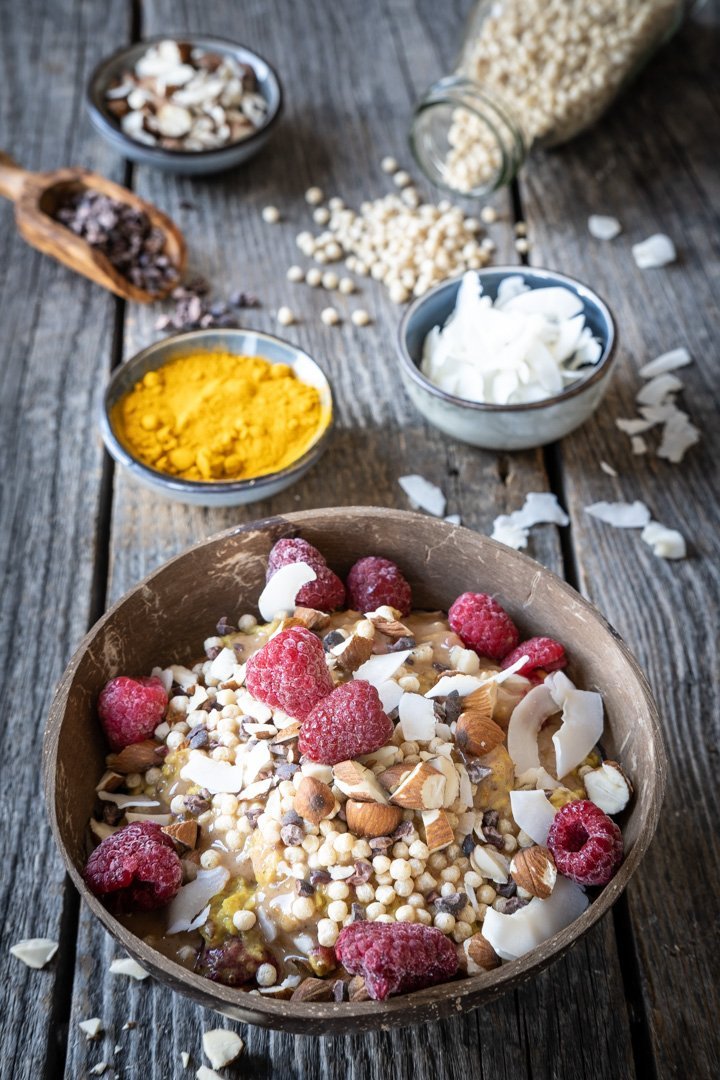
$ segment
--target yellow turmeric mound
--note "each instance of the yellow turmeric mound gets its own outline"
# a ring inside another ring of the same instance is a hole
[[[116,434],[128,451],[147,465],[159,471],[188,480],[203,481],[223,481],[254,478],[283,469],[303,455],[329,421],[328,409],[322,405],[318,390],[298,380],[287,364],[273,364],[259,357],[219,353],[199,353],[174,359],[155,371],[148,372],[114,407],[111,418]]]

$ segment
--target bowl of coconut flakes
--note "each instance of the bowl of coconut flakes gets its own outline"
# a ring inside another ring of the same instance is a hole
[[[613,318],[605,302],[584,284],[554,271],[532,268],[500,267],[468,273],[439,285],[409,306],[400,324],[398,347],[401,375],[410,398],[427,420],[450,436],[473,445],[496,450],[519,450],[537,447],[558,440],[580,426],[597,408],[609,385],[615,353],[616,335]]]

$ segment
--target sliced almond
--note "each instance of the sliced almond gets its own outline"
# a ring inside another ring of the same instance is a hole
[[[400,612],[392,608],[381,608],[376,611],[366,614],[365,618],[371,622],[377,631],[392,640],[397,640],[404,637],[412,637],[410,629],[398,619]]]
[[[467,961],[467,975],[477,974],[483,971],[489,971],[501,965],[501,959],[490,944],[481,933],[477,933],[463,943],[463,948]]]
[[[398,807],[387,805],[382,805],[376,802],[360,802],[350,799],[345,805],[346,820],[349,830],[356,835],[362,837],[390,836],[400,823],[402,819],[402,810]]]
[[[445,790],[442,807],[447,808],[452,807],[459,795],[460,787],[460,783],[459,776],[453,761],[443,755],[438,755],[427,762],[445,777]]]
[[[335,799],[329,786],[313,777],[304,776],[299,786],[294,799],[294,807],[297,813],[307,820],[316,825],[332,814],[335,808]]]
[[[310,630],[314,630],[323,629],[330,624],[330,615],[315,609],[300,606],[295,608],[294,613],[294,618],[298,620],[298,624],[304,626]]]
[[[324,979],[309,977],[301,982],[293,991],[291,997],[291,1001],[302,1002],[328,1002],[333,1000],[333,990],[331,981]]]
[[[354,672],[369,659],[373,651],[375,630],[371,622],[367,620],[362,620],[356,624],[353,632],[342,642],[330,650],[330,656],[335,659],[340,668],[347,672]]]
[[[450,845],[454,840],[454,834],[445,811],[441,809],[423,811],[422,818],[425,831],[426,844],[431,854]]]
[[[493,681],[486,684],[473,691],[463,699],[463,705],[466,710],[471,710],[479,712],[491,719],[493,714],[498,694],[498,688],[497,683]],[[481,672],[483,678],[496,673],[490,672],[491,673]]]
[[[108,768],[123,774],[127,774],[137,772],[142,773],[151,767],[161,763],[164,756],[164,746],[155,740],[146,740],[127,746],[117,754],[107,755],[106,761]]]
[[[517,886],[523,889],[532,896],[545,900],[551,895],[557,879],[557,871],[552,853],[545,847],[538,844],[516,852],[510,865],[510,871]]]
[[[444,775],[436,770],[426,762],[422,761],[402,781],[391,797],[391,802],[408,809],[430,810],[442,808],[444,799],[446,781]]]
[[[333,768],[333,777],[336,785],[342,793],[358,802],[374,802],[382,804],[387,804],[387,794],[380,785],[373,772],[356,761],[349,760],[336,764]]]
[[[467,709],[462,713],[457,722],[455,733],[455,742],[460,751],[477,756],[482,756],[490,752],[504,742],[505,735],[502,729],[480,709]]]
[[[287,726],[282,728],[278,733],[273,740],[273,744],[280,744],[288,742],[299,737],[301,727],[300,723],[294,721]]]
[[[414,764],[406,764],[401,762],[390,767],[377,775],[377,780],[386,791],[393,792],[400,784],[405,776],[414,770]]]
[[[96,792],[107,791],[112,793],[125,783],[125,778],[121,773],[111,770],[107,770],[103,775],[96,787]]]
[[[196,820],[188,820],[163,827],[161,831],[170,837],[184,848],[193,849],[196,847],[198,832],[198,825]]]

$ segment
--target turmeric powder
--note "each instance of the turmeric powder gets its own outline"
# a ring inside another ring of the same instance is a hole
[[[198,353],[173,359],[158,369],[148,372],[114,407],[111,419],[117,435],[128,451],[145,464],[161,472],[189,480],[215,482],[254,478],[283,469],[302,457],[330,421],[329,408],[322,403],[318,389],[298,380],[289,365],[265,361],[262,357],[214,353]]]

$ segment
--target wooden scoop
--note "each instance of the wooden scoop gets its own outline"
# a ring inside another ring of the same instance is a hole
[[[80,168],[61,169],[45,173],[33,173],[23,169],[7,155],[0,150],[0,195],[15,203],[15,218],[19,232],[30,245],[54,258],[122,298],[147,304],[160,299],[179,283],[185,265],[186,251],[182,233],[168,216],[127,189],[96,174]],[[153,226],[161,230],[166,237],[164,253],[177,269],[177,278],[167,283],[156,293],[150,293],[136,286],[116,269],[105,255],[53,217],[56,208],[69,194],[84,188],[94,190],[145,213]]]

